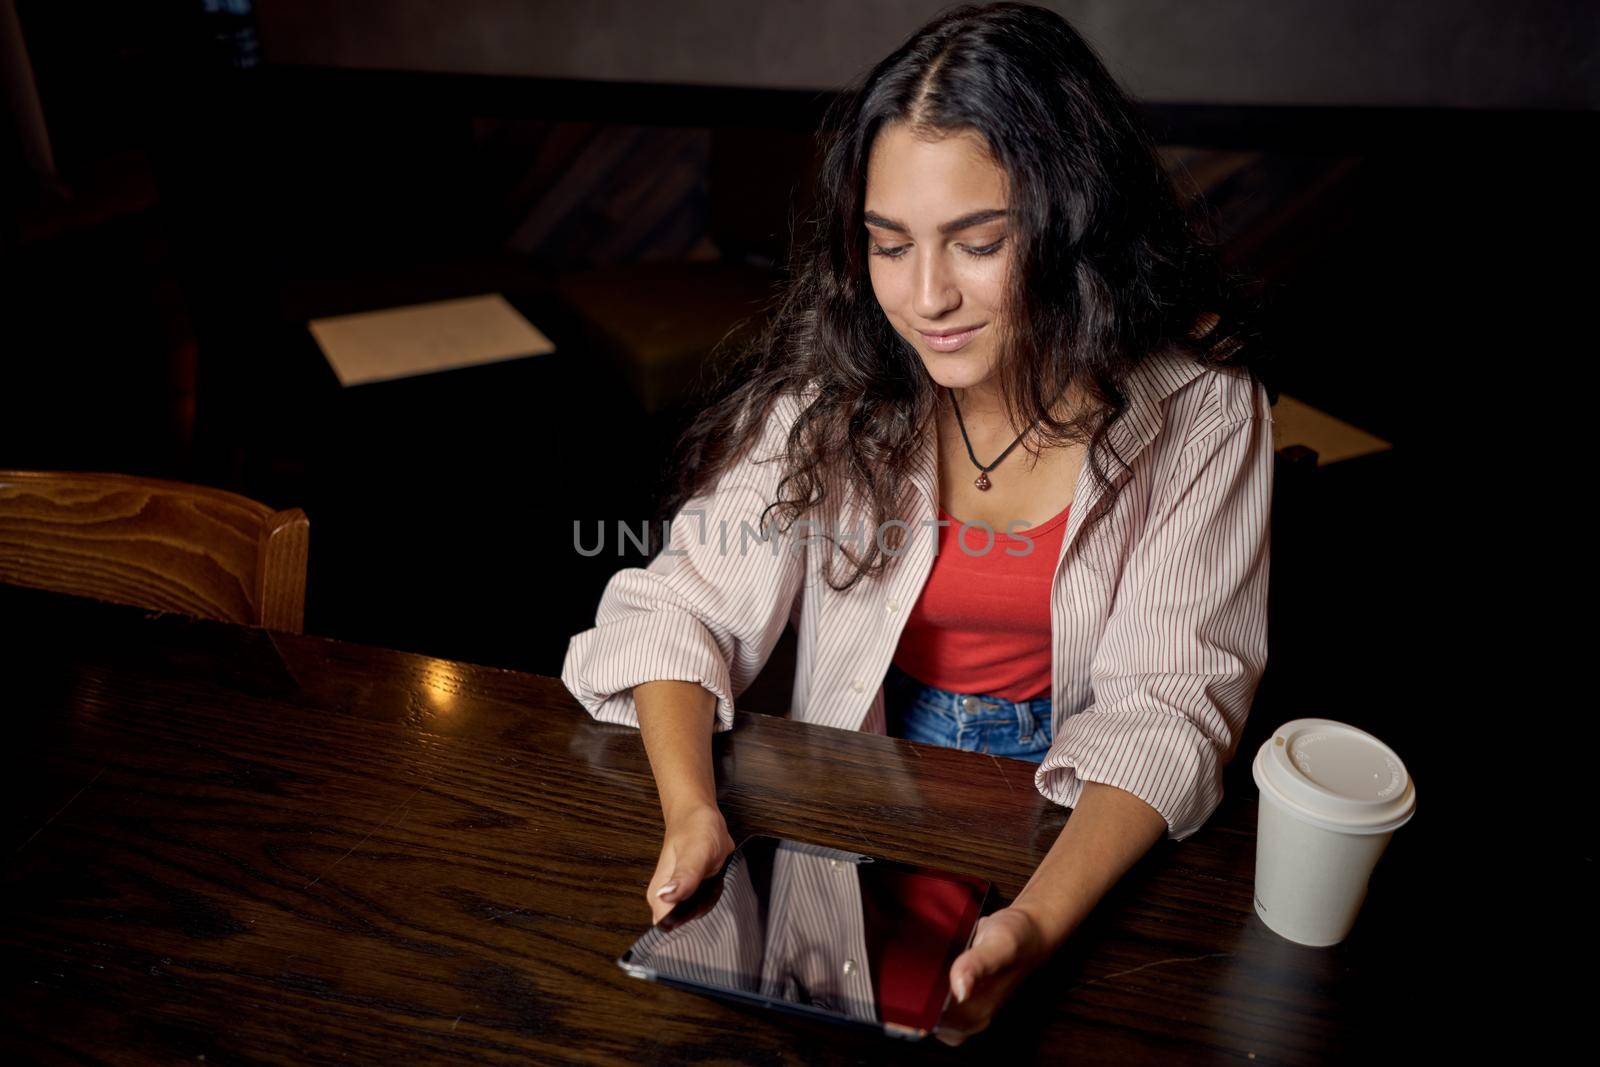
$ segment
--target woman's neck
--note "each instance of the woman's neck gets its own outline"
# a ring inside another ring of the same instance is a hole
[[[969,427],[978,424],[992,425],[1001,422],[1010,423],[998,382],[993,379],[965,389],[950,390],[959,406],[962,417]],[[1077,388],[1069,387],[1054,406],[1053,415],[1064,421],[1075,411],[1074,404],[1081,396]],[[1022,432],[1021,426],[1011,426],[1011,433]]]
[[[963,416],[976,419],[989,419],[1002,415],[1004,411],[1003,399],[997,385],[989,382],[985,382],[968,388],[951,390],[960,406]]]

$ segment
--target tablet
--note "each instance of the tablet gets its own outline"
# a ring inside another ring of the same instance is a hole
[[[971,940],[991,887],[981,878],[768,836],[755,836],[740,845],[720,870],[633,944],[617,962],[629,974],[711,996],[770,1007],[908,1039],[923,1039],[934,1031],[950,999],[949,968]]]

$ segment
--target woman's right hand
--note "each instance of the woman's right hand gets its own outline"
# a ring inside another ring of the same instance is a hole
[[[704,879],[718,872],[735,847],[719,809],[714,805],[701,805],[668,819],[659,861],[646,892],[654,923],[658,923],[676,904],[692,895]]]

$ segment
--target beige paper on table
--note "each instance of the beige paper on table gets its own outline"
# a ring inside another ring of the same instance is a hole
[[[311,320],[309,329],[344,387],[553,352],[553,344],[498,293]]]
[[[1273,433],[1275,450],[1296,444],[1305,446],[1316,452],[1318,466],[1386,450],[1392,447],[1390,443],[1287,395],[1281,394],[1273,408]]]

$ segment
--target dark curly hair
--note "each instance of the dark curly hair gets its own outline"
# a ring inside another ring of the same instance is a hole
[[[1250,331],[1256,303],[1244,281],[1224,270],[1205,218],[1185,212],[1137,109],[1078,33],[1053,11],[1017,2],[954,8],[923,27],[832,102],[823,125],[815,215],[801,224],[783,290],[766,325],[714,380],[706,407],[680,440],[661,517],[672,517],[753,445],[779,396],[790,393],[808,398],[788,437],[785,474],[776,500],[761,517],[785,530],[803,516],[825,530],[848,495],[860,500],[877,528],[908,513],[907,474],[936,415],[939,391],[914,348],[894,330],[876,300],[868,274],[864,208],[868,156],[878,131],[899,122],[921,137],[975,130],[1008,180],[1014,262],[1005,307],[1010,324],[999,356],[1000,393],[1016,426],[1036,420],[1044,446],[1087,441],[1087,466],[1112,503],[1114,473],[1127,465],[1107,442],[1107,431],[1128,406],[1123,385],[1136,365],[1160,348],[1174,344],[1204,364],[1250,367],[1259,349]],[[838,545],[849,572],[840,574],[831,555],[825,580],[841,591],[882,570],[897,553],[867,537],[858,553]],[[1088,398],[1088,408],[1061,422],[1051,412],[1069,384]]]

